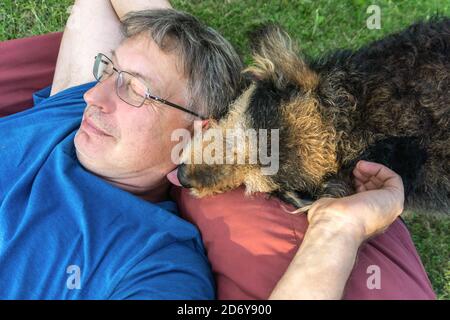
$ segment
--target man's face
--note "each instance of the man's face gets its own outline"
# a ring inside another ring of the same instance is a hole
[[[117,73],[86,92],[84,96],[87,106],[84,112],[82,123],[75,137],[75,145],[78,158],[81,164],[89,170],[112,181],[127,184],[138,184],[143,187],[148,187],[164,178],[166,174],[175,167],[171,160],[171,151],[176,142],[171,142],[171,133],[178,128],[186,128],[190,126],[190,122],[183,112],[152,100],[148,100],[139,108],[134,107],[121,100],[117,95],[115,89],[115,84]],[[152,94],[182,106],[187,106],[187,80],[184,76],[176,55],[162,52],[154,42],[142,36],[127,39],[115,50],[115,54],[111,57],[115,67],[119,70],[142,74],[146,77],[145,81]],[[92,128],[90,124],[104,132],[99,132]]]

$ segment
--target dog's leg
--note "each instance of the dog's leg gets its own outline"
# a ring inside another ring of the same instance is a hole
[[[323,183],[320,189],[318,198],[328,197],[333,198],[341,198],[355,193],[355,190],[351,181],[350,177],[350,173],[341,174],[332,176]]]

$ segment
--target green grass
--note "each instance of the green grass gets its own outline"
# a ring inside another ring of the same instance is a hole
[[[450,300],[450,231],[450,218],[443,218],[431,217],[424,215],[412,214],[407,215],[405,219],[417,249],[437,295],[441,299]]]
[[[302,50],[309,55],[319,55],[336,48],[357,48],[371,40],[378,39],[389,33],[396,31],[419,19],[427,18],[436,14],[450,15],[450,1],[446,0],[421,1],[417,0],[380,1],[348,0],[314,0],[294,1],[280,0],[276,1],[234,0],[219,1],[213,0],[175,0],[171,2],[175,7],[192,13],[225,35],[245,58],[249,62],[249,54],[246,33],[258,24],[271,21],[281,24],[299,43]],[[1,0],[0,5],[0,41],[56,31],[62,31],[69,12],[68,7],[72,4],[72,0]],[[421,215],[413,214],[405,218],[414,241],[434,288],[440,299],[450,299],[450,234],[450,218],[432,218]],[[381,30],[371,30],[366,27],[366,20],[369,15],[366,11],[369,4],[378,4],[381,9]]]

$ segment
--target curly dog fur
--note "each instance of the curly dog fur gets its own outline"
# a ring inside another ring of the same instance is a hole
[[[450,174],[450,17],[441,17],[417,23],[400,32],[370,44],[356,51],[340,50],[322,58],[308,61],[300,57],[293,41],[281,28],[271,25],[258,30],[253,37],[257,40],[254,45],[254,64],[244,72],[252,78],[252,83],[241,96],[231,105],[229,114],[211,127],[217,129],[234,127],[280,130],[279,149],[280,166],[276,175],[263,176],[258,169],[261,165],[212,165],[200,164],[184,165],[178,175],[189,184],[194,194],[201,196],[227,191],[244,183],[248,192],[269,192],[298,207],[306,205],[305,199],[313,200],[324,196],[341,197],[354,193],[351,171],[358,160],[364,159],[384,164],[402,176],[406,195],[406,207],[449,214]]]

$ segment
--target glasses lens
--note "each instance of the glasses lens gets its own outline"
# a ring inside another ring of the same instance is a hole
[[[120,98],[126,102],[134,106],[139,107],[144,103],[146,95],[147,89],[146,85],[140,80],[136,77],[126,72],[121,72],[117,80],[117,92]]]
[[[98,54],[95,59],[94,67],[93,72],[96,79],[96,80],[101,82],[105,80],[111,76],[114,72],[112,63],[107,57],[102,54]]]

